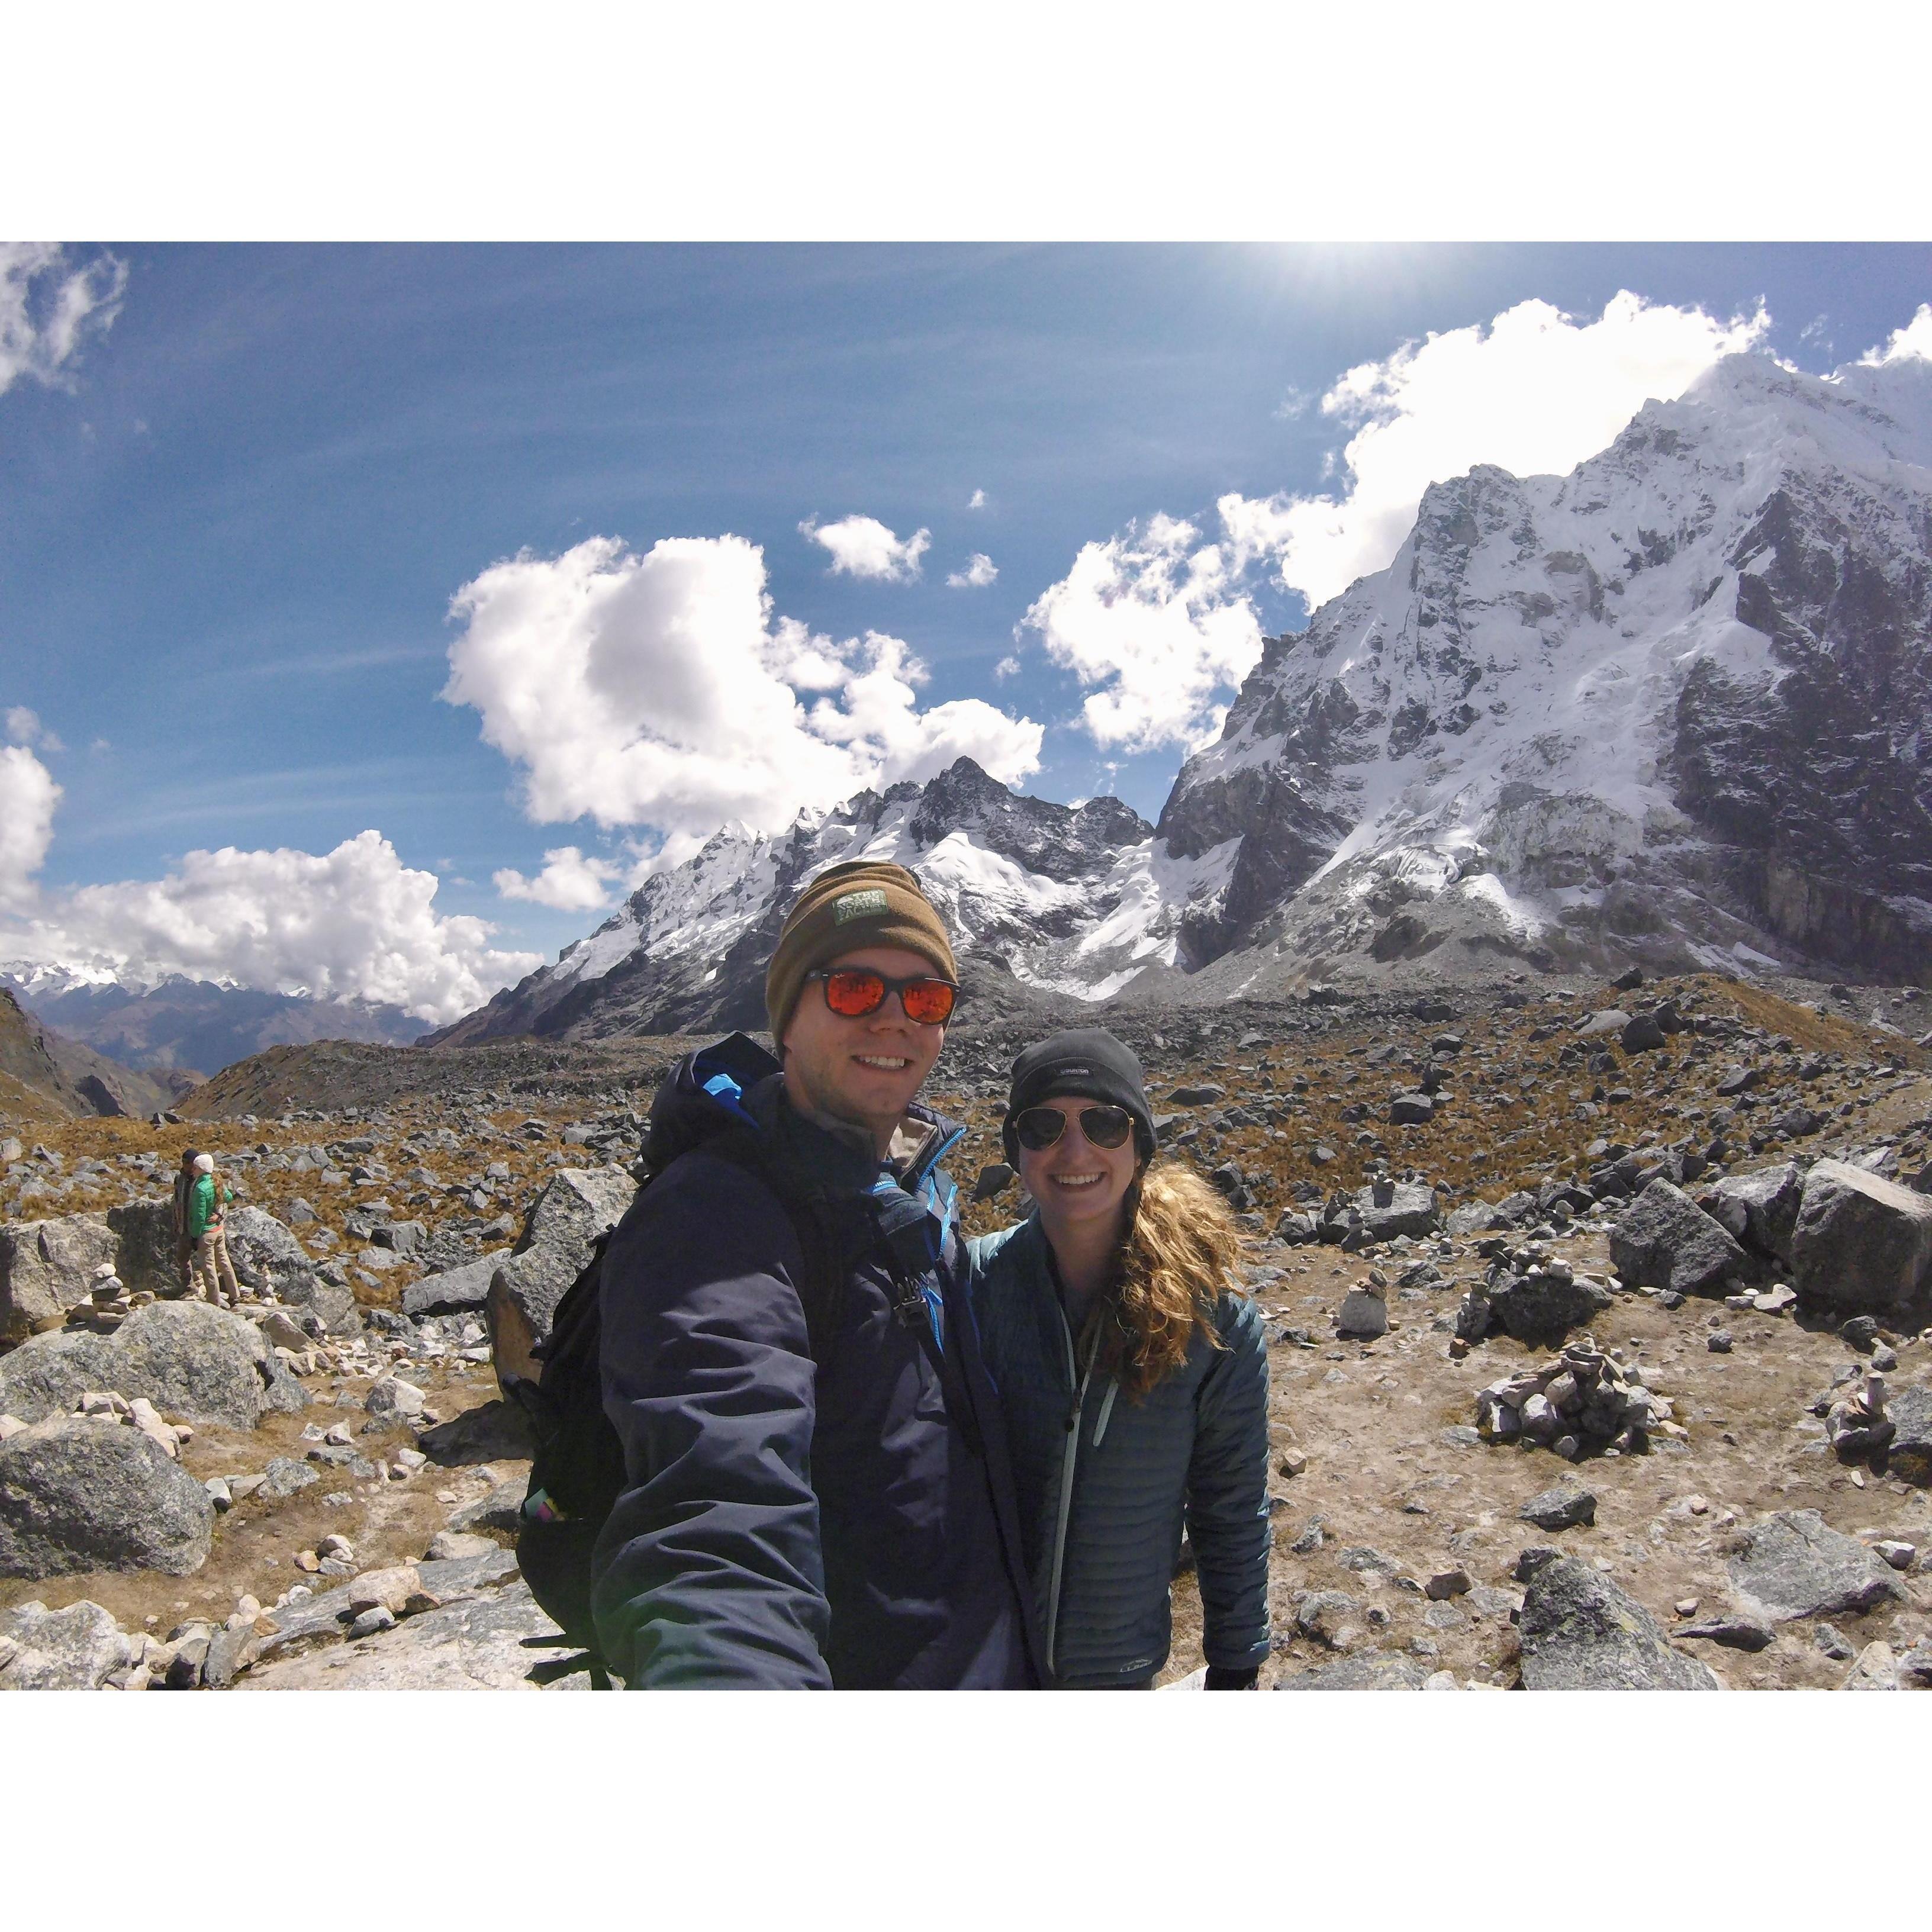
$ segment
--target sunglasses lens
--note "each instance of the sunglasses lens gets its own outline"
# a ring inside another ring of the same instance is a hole
[[[1055,1108],[1037,1108],[1026,1110],[1017,1116],[1014,1122],[1016,1136],[1022,1146],[1031,1151],[1040,1151],[1054,1144],[1060,1136],[1065,1125],[1065,1117]]]
[[[1132,1130],[1132,1117],[1123,1108],[1110,1106],[1098,1106],[1084,1109],[1080,1117],[1082,1130],[1089,1143],[1099,1148],[1110,1150],[1122,1146]]]
[[[936,978],[910,980],[901,989],[902,1004],[908,1018],[917,1023],[932,1025],[943,1024],[950,1016],[955,1004],[956,989],[950,983]]]
[[[885,998],[885,983],[880,975],[862,970],[840,970],[829,973],[824,981],[826,1003],[832,1011],[844,1017],[862,1017],[878,1010]]]

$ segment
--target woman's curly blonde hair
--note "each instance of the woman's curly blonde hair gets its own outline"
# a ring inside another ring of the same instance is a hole
[[[1239,1256],[1239,1238],[1231,1211],[1222,1197],[1191,1168],[1156,1157],[1141,1172],[1126,1195],[1124,1234],[1110,1287],[1096,1299],[1085,1327],[1097,1346],[1097,1361],[1136,1402],[1182,1365],[1197,1333],[1214,1348],[1226,1348],[1214,1322],[1217,1301],[1225,1292],[1243,1292],[1234,1274]]]

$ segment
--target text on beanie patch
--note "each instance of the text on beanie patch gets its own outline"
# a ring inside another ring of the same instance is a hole
[[[854,891],[839,896],[834,902],[834,925],[843,925],[854,919],[886,914],[888,910],[886,896],[884,890],[877,888]]]

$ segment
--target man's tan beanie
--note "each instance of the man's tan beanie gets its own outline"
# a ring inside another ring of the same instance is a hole
[[[944,978],[957,980],[957,970],[946,928],[909,870],[893,863],[854,861],[833,866],[804,887],[788,914],[768,968],[764,995],[774,1047],[782,1048],[783,1035],[803,989],[807,974],[853,952],[871,947],[897,946],[916,952],[928,960]]]

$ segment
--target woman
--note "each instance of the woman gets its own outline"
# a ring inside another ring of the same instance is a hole
[[[212,1155],[204,1152],[196,1154],[192,1165],[196,1178],[188,1196],[188,1215],[192,1287],[212,1304],[224,1306],[225,1282],[226,1306],[234,1306],[240,1298],[240,1290],[225,1240],[225,1204],[233,1199],[232,1193],[217,1180]]]
[[[1024,1052],[1014,1063],[1004,1134],[1007,1153],[1036,1205],[1027,1222],[973,1242],[975,1315],[1006,1418],[1026,1544],[1053,1687],[1146,1688],[1167,1660],[1170,1646],[1169,1588],[1185,1526],[1195,1557],[1204,1616],[1208,1688],[1252,1688],[1268,1650],[1267,1358],[1257,1316],[1231,1280],[1238,1241],[1226,1204],[1191,1168],[1154,1159],[1154,1130],[1137,1058],[1103,1029],[1064,1031]]]

